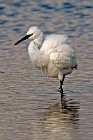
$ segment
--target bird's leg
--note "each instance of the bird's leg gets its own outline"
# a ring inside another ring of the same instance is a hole
[[[63,94],[63,88],[62,88],[65,77],[65,76],[64,74],[62,81],[60,79],[60,86],[58,90],[61,94],[61,100],[62,102]]]

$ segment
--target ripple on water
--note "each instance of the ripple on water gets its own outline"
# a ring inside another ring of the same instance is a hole
[[[19,140],[31,139],[38,140],[59,140],[63,139],[70,140],[74,139],[79,140],[93,140],[93,128],[92,124],[93,120],[93,52],[93,19],[93,1],[91,0],[79,1],[81,0],[74,0],[69,1],[61,0],[55,2],[52,0],[49,1],[45,0],[46,1],[16,0],[10,1],[0,0],[0,17],[1,35],[0,39],[1,43],[0,48],[0,133],[0,139]],[[76,49],[77,55],[78,69],[72,72],[72,74],[67,76],[64,83],[64,90],[66,98],[65,97],[61,105],[60,98],[60,94],[57,90],[59,85],[59,81],[48,77],[42,73],[33,66],[30,61],[27,53],[27,49],[28,43],[24,42],[18,46],[13,46],[14,43],[25,34],[29,27],[34,25],[38,25],[43,30],[45,35],[53,33],[58,33],[65,34],[69,36],[71,41],[73,41],[69,43]]]

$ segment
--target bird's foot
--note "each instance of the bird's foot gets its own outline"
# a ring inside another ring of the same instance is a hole
[[[63,101],[63,97],[64,97],[63,93],[63,89],[61,88],[60,88],[58,90],[61,94],[61,103]]]
[[[57,90],[62,94],[63,94],[63,90],[64,89],[60,88]]]

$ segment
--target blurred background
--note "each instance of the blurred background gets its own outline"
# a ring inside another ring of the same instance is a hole
[[[0,139],[7,140],[72,140],[92,140],[93,138],[93,97],[93,48],[92,44],[93,36],[93,0],[40,0],[0,0],[0,65]],[[30,41],[26,41],[14,47],[14,43],[23,37],[31,26],[35,25],[42,29],[45,36],[49,34],[55,33],[59,33],[67,35],[71,41],[71,45],[76,51],[77,55],[78,69],[74,70],[72,74],[67,76],[64,83],[64,88],[65,98],[63,104],[61,104],[60,99],[60,94],[57,90],[59,86],[59,80],[51,78],[44,74],[40,71],[35,68],[31,63],[29,59],[27,49]]]

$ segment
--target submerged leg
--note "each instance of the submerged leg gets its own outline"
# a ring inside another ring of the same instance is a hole
[[[65,76],[64,74],[62,81],[60,79],[60,86],[58,90],[61,94],[61,100],[62,102],[63,94],[63,88],[62,88],[65,77]]]

